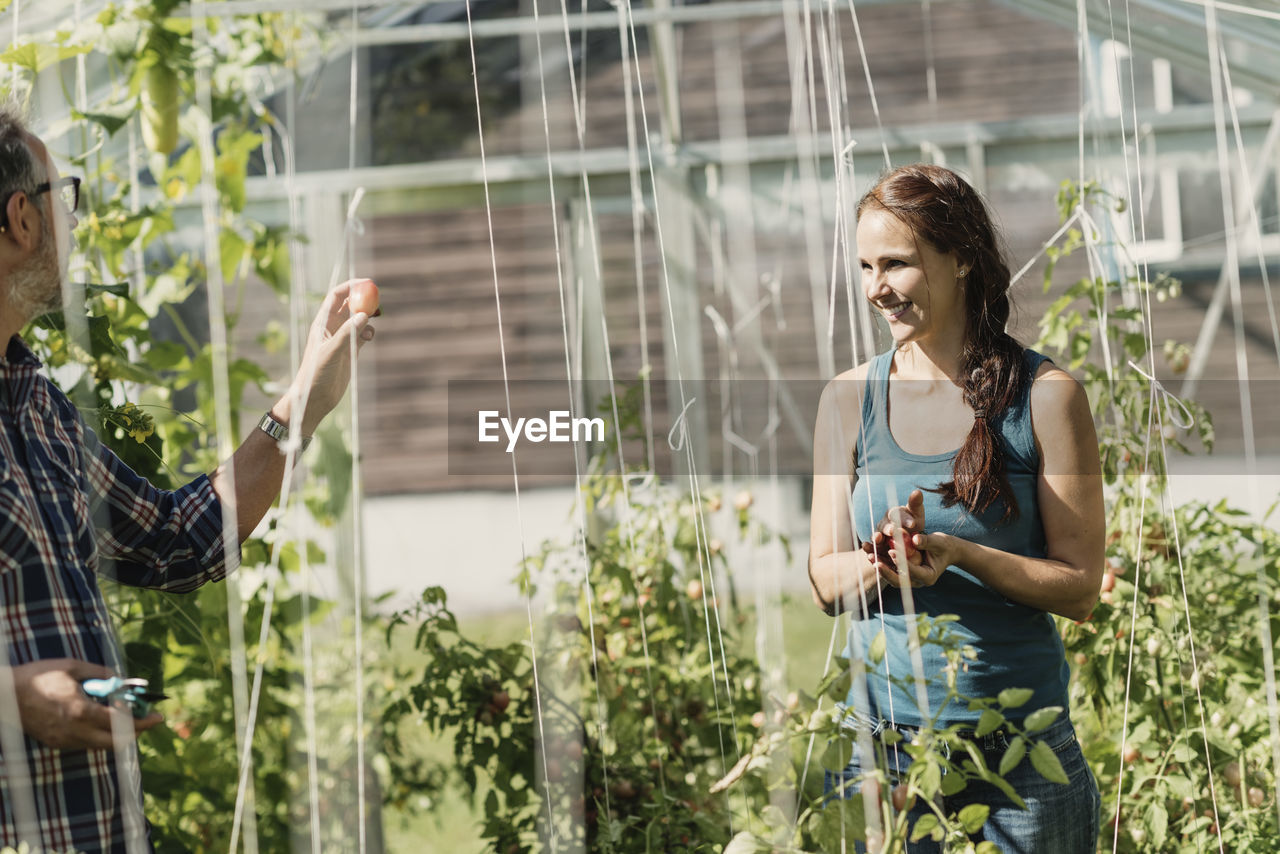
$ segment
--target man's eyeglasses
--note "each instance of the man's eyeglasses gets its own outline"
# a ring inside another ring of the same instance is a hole
[[[58,181],[41,183],[32,191],[31,195],[36,196],[46,192],[57,191],[63,203],[69,212],[73,213],[78,209],[80,192],[81,178],[74,176],[60,178]]]
[[[67,176],[52,182],[45,182],[36,186],[28,195],[32,197],[38,196],[46,192],[57,192],[61,200],[69,213],[73,213],[78,209],[80,193],[81,178],[76,176]],[[8,227],[7,214],[3,208],[7,208],[8,198],[12,197],[12,193],[5,200],[0,211],[0,232]]]

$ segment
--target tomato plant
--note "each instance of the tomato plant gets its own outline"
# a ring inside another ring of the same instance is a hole
[[[76,125],[57,146],[82,152],[70,165],[84,179],[72,281],[122,283],[88,287],[85,305],[67,319],[61,312],[36,319],[23,335],[99,435],[126,463],[160,487],[172,488],[218,465],[212,346],[189,318],[202,314],[209,264],[220,265],[228,295],[227,328],[234,333],[243,289],[264,283],[283,296],[289,292],[289,247],[297,235],[246,216],[244,189],[251,159],[273,119],[251,95],[252,66],[282,64],[281,35],[299,37],[294,17],[268,13],[210,19],[214,148],[221,256],[207,260],[188,250],[175,227],[175,206],[201,182],[200,152],[181,117],[193,109],[195,47],[190,19],[172,17],[179,0],[110,3],[77,26],[9,46],[3,83],[17,100],[32,97],[36,73],[61,82]],[[146,815],[159,852],[229,849],[239,781],[235,673],[246,665],[233,659],[227,585],[210,583],[195,594],[177,595],[113,586],[103,575],[100,581],[118,627],[130,675],[142,676],[171,697],[158,707],[169,721],[140,738]],[[332,605],[290,589],[305,559],[314,566],[326,557],[313,541],[285,541],[283,530],[271,524],[242,547],[238,582],[249,673],[260,655],[264,663],[252,756],[256,835],[261,850],[288,850],[310,835],[307,804],[305,689],[300,649],[304,624],[328,617]],[[317,703],[336,710],[317,737],[322,744],[339,746],[316,759],[316,774],[330,781],[346,776],[355,741],[340,685],[355,661],[316,654]],[[351,789],[318,783],[321,844],[343,845],[350,839]],[[235,423],[270,378],[255,360],[233,350],[227,357],[231,416]],[[108,76],[102,102],[84,105],[73,96],[76,69],[58,63],[87,54]],[[311,479],[307,505],[323,523],[345,505],[349,486],[336,477]],[[338,474],[351,469],[340,431],[321,432],[318,454]],[[131,124],[146,145],[136,187],[122,143]],[[267,568],[279,571],[269,632],[258,642],[268,603]]]
[[[788,714],[785,697],[764,697],[756,662],[740,652],[739,627],[745,619],[731,586],[714,582],[727,567],[724,543],[711,550],[704,517],[722,506],[719,495],[696,500],[654,480],[610,471],[608,452],[594,458],[579,497],[591,520],[582,541],[545,543],[524,565],[518,579],[530,597],[542,596],[529,641],[494,648],[462,635],[440,589],[428,590],[417,608],[397,616],[390,631],[414,630],[414,646],[427,655],[424,671],[403,674],[387,711],[385,742],[393,762],[388,797],[404,797],[433,778],[404,742],[403,721],[416,719],[435,732],[453,733],[454,773],[483,804],[482,836],[499,852],[542,851],[550,839],[596,851],[712,851],[727,845],[743,805],[712,787],[756,737],[752,719],[764,707],[779,718]],[[731,511],[743,536],[773,539],[749,517],[750,494],[742,493]],[[632,418],[624,401],[621,417]]]
[[[1177,297],[1179,284],[1165,277],[1149,283],[1134,275],[1118,281],[1087,277],[1070,285],[1043,316],[1041,344],[1080,375],[1099,423],[1099,441],[1108,501],[1107,568],[1100,601],[1088,621],[1062,624],[1062,635],[1075,669],[1072,704],[1082,743],[1103,791],[1104,847],[1133,852],[1265,850],[1278,839],[1275,768],[1271,766],[1260,604],[1270,612],[1269,638],[1280,637],[1280,536],[1273,525],[1223,503],[1193,501],[1170,509],[1166,452],[1185,452],[1195,439],[1211,452],[1214,436],[1211,415],[1192,400],[1180,401],[1195,424],[1189,429],[1174,428],[1169,420],[1182,410],[1149,380],[1152,343],[1143,332],[1140,309],[1120,301],[1120,293]],[[1064,219],[1082,205],[1098,210],[1112,201],[1095,186],[1065,185],[1058,201]],[[1044,283],[1048,291],[1057,261],[1098,237],[1075,228],[1053,252]],[[1158,351],[1172,374],[1185,370],[1190,351],[1180,342],[1166,341]],[[1114,362],[1132,361],[1145,372],[1120,367],[1108,374],[1098,353],[1107,346]]]

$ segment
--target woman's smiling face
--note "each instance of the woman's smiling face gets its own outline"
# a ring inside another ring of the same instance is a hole
[[[941,253],[923,239],[918,239],[910,227],[883,209],[871,206],[862,213],[855,231],[864,295],[888,322],[895,343],[900,346],[908,342],[919,342],[945,334],[956,334],[956,342],[963,342],[965,315],[962,284],[965,269],[953,253]]]

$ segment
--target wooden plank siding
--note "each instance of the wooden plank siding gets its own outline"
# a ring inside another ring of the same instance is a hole
[[[367,493],[381,494],[512,488],[511,471],[477,475],[472,469],[484,461],[449,447],[450,422],[481,408],[505,409],[489,388],[457,388],[450,408],[449,381],[503,378],[488,216],[483,208],[368,217],[358,266],[378,281],[388,311],[378,322],[378,339],[362,356],[362,447]],[[983,0],[933,5],[931,22],[938,100],[929,102],[921,7],[904,4],[859,8],[858,13],[883,124],[887,127],[935,122],[988,121],[1075,113],[1079,107],[1075,33]],[[573,290],[562,197],[559,211],[537,202],[497,207],[491,213],[506,372],[517,391],[516,410],[564,408],[568,400],[560,287]],[[686,140],[715,140],[722,133],[715,65],[718,38],[734,39],[741,53],[747,130],[751,136],[787,134],[792,128],[791,62],[781,18],[679,26],[680,103]],[[664,310],[664,279],[651,216],[646,216],[642,244],[643,307],[637,294],[631,215],[601,212],[597,217],[612,371],[619,382],[633,379],[641,368],[640,316],[643,309],[660,418],[653,431],[664,438],[673,407],[663,404],[667,374],[662,341],[670,326]],[[817,354],[827,330],[816,328],[804,234],[761,227],[755,237],[758,272],[778,275],[779,300],[760,315],[761,340],[801,398],[820,386]],[[1004,224],[1015,269],[1057,228],[1052,190],[995,188],[990,199]],[[588,148],[626,145],[623,69],[617,62],[596,61],[584,82]],[[486,126],[486,154],[543,152],[543,115],[535,84],[528,84],[525,107]],[[838,22],[847,121],[854,131],[876,127],[853,29],[844,12]],[[1204,311],[1193,298],[1203,285],[1188,283],[1188,297],[1158,305],[1153,320],[1158,345],[1166,337],[1192,343]],[[573,150],[578,146],[565,80],[547,81],[552,149]],[[1016,289],[1021,306],[1014,329],[1023,341],[1035,340],[1035,324],[1051,297],[1041,295],[1039,264]],[[532,455],[521,460],[521,487],[572,483],[572,464],[565,457]],[[696,274],[701,301],[732,322],[735,311],[712,278],[712,257],[699,236]],[[833,345],[838,369],[853,364],[843,275],[837,275]],[[677,317],[679,324],[696,324],[703,343],[704,377],[715,381],[722,373],[720,346],[709,318]],[[1227,382],[1210,383],[1221,422],[1222,451],[1240,449]],[[1228,313],[1211,356],[1208,375],[1221,378],[1235,376]],[[1245,286],[1248,324],[1270,339],[1261,287],[1253,280]],[[803,441],[788,435],[779,468],[799,474],[809,466]],[[651,131],[658,126],[652,62],[646,51],[639,61]],[[1249,361],[1273,381],[1280,379],[1274,352],[1251,339]],[[817,69],[814,124],[820,133],[829,127],[824,79]],[[1280,424],[1279,395],[1271,394],[1257,417]],[[722,459],[717,413],[712,413],[711,459]],[[747,377],[765,376],[757,360],[740,350]],[[1084,270],[1075,262],[1063,265],[1058,281],[1064,285]],[[824,224],[824,264],[832,263],[831,227]],[[759,429],[761,409],[753,403],[749,426]],[[561,259],[557,262],[554,229],[562,229]],[[588,376],[602,377],[603,365],[592,365]]]

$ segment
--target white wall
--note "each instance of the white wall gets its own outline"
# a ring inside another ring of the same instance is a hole
[[[524,548],[532,554],[546,538],[572,539],[571,488],[522,491],[518,504],[513,492],[465,492],[434,495],[374,497],[365,499],[365,552],[368,588],[372,596],[390,590],[398,594],[386,607],[409,603],[428,585],[444,586],[453,609],[461,614],[524,608],[524,602],[513,581]],[[787,478],[754,486],[755,510],[768,525],[792,536],[793,555],[788,562],[778,549],[758,550],[737,543],[732,520],[732,497],[742,486],[710,485],[725,494],[724,508],[708,520],[711,533],[724,541],[741,591],[805,590],[808,529],[800,478]],[[1170,481],[1174,502],[1227,499],[1231,504],[1261,515],[1280,495],[1280,457],[1263,458],[1250,470],[1240,458],[1193,457],[1173,460]],[[1272,517],[1271,524],[1280,527],[1280,518]]]
[[[372,596],[390,590],[399,593],[386,607],[411,602],[426,586],[441,585],[448,591],[451,608],[460,614],[524,608],[522,596],[512,581],[518,570],[523,548],[533,554],[547,537],[571,542],[573,531],[571,516],[573,489],[522,490],[518,503],[513,493],[466,492],[435,495],[371,497],[365,499],[365,561],[368,590]],[[732,498],[742,487],[725,488],[724,508],[707,519],[711,535],[723,539],[741,590],[753,590],[757,582],[802,590],[806,586],[807,519],[799,493],[800,479],[780,480],[775,488],[766,483],[752,490],[760,518],[771,526],[790,534],[796,552],[789,563],[778,549],[752,549],[737,543],[732,516]]]

